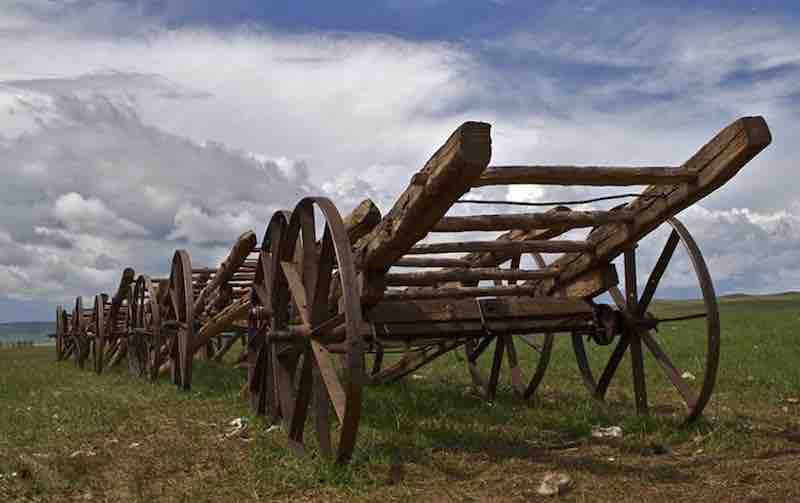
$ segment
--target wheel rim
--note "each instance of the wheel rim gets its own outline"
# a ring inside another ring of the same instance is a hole
[[[194,337],[193,292],[191,261],[187,252],[183,250],[177,250],[173,258],[169,287],[169,293],[175,318],[178,323],[178,330],[170,352],[172,364],[173,383],[177,385],[180,389],[187,390],[191,389],[193,355],[191,350]]]
[[[322,455],[342,463],[352,456],[360,418],[364,375],[364,348],[360,330],[362,315],[356,279],[356,271],[351,248],[341,217],[333,204],[326,198],[307,198],[300,201],[291,216],[284,240],[279,245],[280,270],[274,275],[272,293],[274,305],[271,334],[287,331],[292,320],[292,309],[305,326],[310,328],[312,334],[292,347],[275,352],[275,372],[281,411],[289,433],[290,445],[302,448],[304,428],[313,402],[313,419],[318,447]],[[331,345],[327,338],[337,330],[344,335],[338,340],[342,355],[338,360],[330,351]],[[317,247],[314,212],[315,207],[321,214],[325,224],[322,238]],[[338,369],[337,360],[343,365]]]
[[[625,252],[626,288],[625,295],[615,286],[609,292],[620,310],[630,318],[644,319],[655,318],[649,311],[656,292],[679,244],[687,255],[701,295],[703,312],[693,308],[690,314],[671,315],[658,321],[660,327],[666,322],[669,329],[676,330],[673,324],[690,322],[695,319],[705,318],[704,330],[706,339],[704,358],[693,357],[692,372],[681,368],[668,353],[666,345],[669,341],[664,335],[657,336],[649,328],[626,323],[625,333],[619,338],[601,372],[595,374],[590,363],[582,336],[573,336],[572,340],[580,374],[585,385],[595,399],[604,400],[611,383],[625,354],[630,350],[632,376],[637,412],[643,415],[649,412],[644,356],[645,350],[655,359],[655,363],[677,393],[683,405],[686,422],[694,421],[699,417],[710,399],[715,383],[719,359],[720,341],[720,325],[718,305],[710,275],[698,246],[684,225],[673,217],[666,222],[672,231],[639,297],[637,293],[637,278],[635,250]],[[658,334],[668,331],[663,329]]]
[[[93,350],[94,370],[98,375],[102,373],[104,365],[104,354],[106,331],[105,319],[106,315],[105,296],[98,294],[95,298],[93,315],[94,319],[94,346]]]
[[[286,231],[291,215],[289,211],[278,211],[272,217],[263,238],[256,269],[256,274],[251,292],[251,310],[247,343],[247,353],[246,357],[248,372],[247,383],[251,407],[257,415],[266,415],[273,424],[281,420],[279,393],[276,384],[276,350],[281,350],[285,345],[268,344],[266,342],[271,326],[271,313],[274,309],[272,292],[275,272],[279,266],[279,245]]]
[[[74,348],[73,355],[76,366],[83,369],[85,364],[85,360],[88,355],[89,348],[84,331],[84,316],[81,297],[77,297],[75,303],[75,308],[73,312],[72,331],[72,336]]]
[[[56,360],[59,361],[63,359],[65,350],[64,343],[64,333],[65,329],[64,310],[62,306],[58,304],[56,311]]]

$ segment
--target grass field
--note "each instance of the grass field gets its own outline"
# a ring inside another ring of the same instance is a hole
[[[682,426],[677,416],[658,411],[674,411],[674,394],[653,362],[648,360],[648,390],[655,413],[648,419],[638,419],[633,411],[629,364],[625,360],[605,406],[590,401],[579,379],[568,338],[557,336],[553,360],[536,399],[527,404],[515,399],[505,377],[497,401],[488,403],[473,394],[461,354],[450,354],[396,386],[368,389],[355,457],[347,468],[332,466],[313,458],[299,459],[286,450],[285,433],[254,418],[239,393],[243,375],[228,365],[197,362],[192,393],[180,393],[165,381],[152,385],[116,369],[99,377],[68,362],[55,363],[53,348],[0,348],[0,501],[366,501],[532,501],[544,472],[566,472],[575,482],[572,490],[558,499],[574,501],[800,501],[800,358],[800,294],[763,296],[722,298],[722,355],[716,391],[703,419],[691,427]],[[694,320],[671,332],[664,328],[657,335],[684,370],[699,372],[703,344],[702,321]],[[593,439],[590,434],[593,426],[621,425],[623,439]],[[244,435],[228,435],[231,420],[246,417],[250,427]],[[692,306],[684,301],[658,304],[657,311],[667,313]],[[597,361],[608,348],[586,347]]]

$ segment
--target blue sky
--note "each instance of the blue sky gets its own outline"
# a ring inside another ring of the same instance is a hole
[[[56,302],[72,305],[75,296],[112,290],[124,266],[155,275],[166,274],[172,249],[186,247],[197,264],[216,264],[234,236],[250,228],[261,234],[272,210],[291,207],[300,196],[311,193],[328,195],[345,210],[369,195],[386,211],[408,180],[446,136],[464,120],[484,120],[493,123],[494,163],[679,164],[728,123],[743,115],[765,115],[774,135],[773,145],[724,188],[681,215],[698,236],[720,293],[800,289],[800,200],[795,172],[800,150],[800,21],[796,2],[476,1],[413,1],[351,2],[9,0],[0,15],[0,175],[12,182],[0,190],[0,321],[50,318]],[[590,194],[582,188],[515,188],[492,196],[543,201]],[[692,295],[683,273],[675,272],[664,293],[677,296]],[[642,244],[643,264],[656,256],[656,244]]]

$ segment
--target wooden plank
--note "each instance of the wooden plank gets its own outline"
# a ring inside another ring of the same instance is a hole
[[[416,245],[406,252],[410,254],[462,253],[471,252],[485,252],[510,254],[533,253],[531,252],[547,253],[582,252],[592,250],[594,245],[586,241],[550,240],[505,241],[497,240],[493,241],[473,241],[438,243],[433,243]]]
[[[195,317],[200,316],[206,307],[206,302],[214,291],[231,280],[257,243],[256,235],[251,231],[247,231],[238,238],[225,260],[220,265],[213,277],[204,287],[200,293],[196,295],[193,307],[193,312]]]
[[[558,271],[554,269],[524,270],[518,269],[479,268],[472,269],[451,269],[439,271],[428,271],[405,273],[388,273],[385,277],[387,286],[425,286],[434,285],[446,282],[464,282],[469,283],[484,280],[528,280],[549,278],[557,275]]]
[[[536,295],[539,291],[539,287],[535,285],[511,285],[509,286],[469,287],[410,288],[406,290],[388,291],[384,294],[384,299],[391,300],[432,299],[449,298],[456,299],[471,298],[483,296],[524,296],[531,297]]]
[[[393,264],[393,267],[408,267],[431,268],[441,267],[450,268],[466,268],[471,266],[470,262],[462,259],[448,258],[424,257],[403,257]]]
[[[431,231],[436,232],[506,231],[516,229],[526,230],[539,229],[549,229],[553,227],[563,227],[572,228],[591,227],[614,222],[628,222],[633,219],[634,213],[627,211],[562,211],[558,212],[477,215],[460,217],[443,217]]]
[[[694,181],[696,174],[682,167],[612,167],[590,166],[551,166],[536,165],[532,166],[505,166],[489,167],[474,186],[510,185],[519,184],[552,185],[616,186],[674,184],[690,182]]]
[[[430,159],[419,173],[412,178],[412,182],[398,199],[390,211],[372,231],[361,239],[355,248],[356,262],[360,269],[381,274],[386,271],[416,243],[427,235],[429,231],[451,207],[453,203],[473,186],[487,166],[491,156],[490,124],[477,122],[466,122],[458,128]]]
[[[365,314],[365,320],[374,323],[401,323],[434,322],[481,320],[481,310],[474,299],[438,299],[436,300],[383,301],[372,307]],[[483,302],[483,315],[485,319],[535,318],[546,319],[569,317],[592,318],[593,309],[590,303],[582,299],[548,297],[532,298],[520,298],[506,297]]]
[[[696,182],[665,186],[653,186],[642,192],[647,198],[638,198],[624,208],[637,214],[630,224],[609,224],[599,227],[587,239],[596,246],[593,254],[582,253],[565,255],[554,262],[561,270],[558,283],[550,286],[551,291],[571,282],[589,270],[604,262],[609,262],[621,254],[626,247],[638,241],[669,218],[698,201],[726,183],[748,162],[771,143],[771,134],[763,117],[745,117],[735,121],[720,132],[683,165],[686,170],[697,175]]]

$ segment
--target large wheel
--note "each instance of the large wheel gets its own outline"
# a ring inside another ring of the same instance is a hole
[[[94,370],[98,375],[102,373],[104,366],[104,356],[106,333],[107,328],[106,321],[106,303],[107,295],[96,295],[94,300],[93,317],[93,330],[94,334],[93,345],[93,366]]]
[[[304,431],[311,407],[318,448],[322,455],[342,463],[350,458],[354,448],[360,416],[364,381],[364,341],[360,332],[362,313],[352,250],[340,214],[327,198],[304,198],[296,207],[278,249],[280,268],[274,275],[271,289],[274,309],[271,330],[266,341],[290,333],[290,324],[299,323],[308,330],[307,334],[296,338],[285,346],[275,345],[275,373],[281,413],[287,428],[291,446],[303,449]],[[322,239],[317,243],[315,227],[315,208],[320,212],[325,224]],[[339,358],[333,355],[334,346]]]
[[[504,354],[507,361],[512,388],[517,396],[526,399],[534,395],[543,378],[551,357],[554,338],[552,333],[518,335],[514,336],[488,333],[479,339],[470,339],[464,347],[468,368],[474,386],[486,399],[495,400]],[[511,259],[510,269],[520,268],[521,256],[517,255]],[[533,253],[532,257],[542,269],[547,266],[539,253]],[[491,353],[491,364],[482,365],[481,361],[488,358]],[[488,375],[481,368],[491,366]],[[517,281],[509,281],[510,285]],[[491,347],[494,351],[486,351]],[[498,280],[497,285],[503,284]]]
[[[279,396],[276,384],[276,352],[286,347],[287,344],[267,343],[268,333],[271,329],[271,316],[267,313],[273,313],[274,301],[272,290],[275,273],[280,267],[278,248],[287,229],[291,215],[288,211],[278,211],[272,217],[263,238],[251,294],[251,309],[247,339],[246,360],[248,373],[247,380],[248,394],[251,407],[256,414],[267,416],[272,423],[280,421],[281,416]]]
[[[710,399],[715,384],[720,350],[720,321],[717,301],[710,275],[698,246],[686,228],[675,217],[666,222],[672,230],[645,284],[642,294],[638,296],[636,257],[635,249],[629,249],[625,254],[625,295],[615,287],[609,292],[623,315],[625,329],[597,374],[592,367],[592,359],[587,355],[583,336],[573,336],[573,347],[584,384],[595,399],[603,400],[625,354],[630,350],[632,379],[637,412],[643,415],[649,412],[644,347],[654,357],[656,366],[661,369],[675,392],[670,397],[660,393],[658,397],[664,404],[657,409],[675,414],[682,413],[687,422],[697,419]],[[663,303],[652,305],[656,292],[676,252],[680,243],[691,267],[686,273],[694,277],[700,296],[699,302]],[[693,341],[685,338],[690,330],[702,334],[702,339]]]
[[[174,253],[168,289],[168,293],[177,331],[170,348],[169,355],[171,362],[173,384],[184,390],[191,389],[193,356],[192,351],[194,336],[193,291],[191,262],[187,251],[179,250]]]

